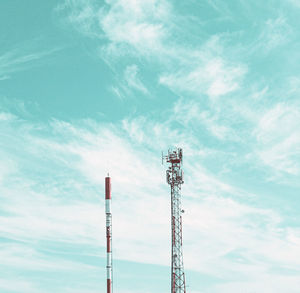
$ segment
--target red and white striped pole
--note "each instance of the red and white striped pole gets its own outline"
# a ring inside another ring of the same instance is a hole
[[[111,203],[111,180],[109,176],[105,178],[105,199],[106,225],[106,229],[107,249],[107,264],[106,268],[107,272],[107,293],[112,293],[112,241],[112,224]]]

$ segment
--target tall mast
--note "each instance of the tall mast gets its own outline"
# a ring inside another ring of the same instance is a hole
[[[172,238],[171,273],[171,293],[186,293],[185,276],[183,262],[182,235],[182,214],[183,210],[181,208],[181,184],[185,183],[183,182],[183,172],[181,168],[182,162],[182,150],[183,149],[179,148],[173,151],[169,150],[167,155],[162,157],[168,164],[169,162],[169,166],[166,172],[166,179],[171,188],[171,224]]]
[[[112,293],[112,224],[111,203],[111,179],[109,176],[105,178],[105,202],[106,222],[106,232],[107,246],[106,244],[107,250],[107,264],[106,268],[107,274],[107,293]]]

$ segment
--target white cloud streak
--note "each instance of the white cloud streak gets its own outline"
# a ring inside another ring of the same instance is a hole
[[[293,30],[284,17],[279,17],[275,19],[268,19],[264,24],[264,26],[260,35],[258,38],[256,51],[258,49],[261,53],[261,48],[265,53],[269,53],[271,50],[275,49],[280,46],[288,44],[291,37],[293,33]]]
[[[300,137],[298,129],[300,121],[300,108],[296,105],[292,106],[285,103],[279,103],[264,114],[260,120],[254,133],[256,136],[258,143],[258,147],[257,152],[264,163],[272,168],[281,172],[284,172],[295,175],[299,175],[300,171]]]
[[[89,15],[89,19],[94,19],[95,24],[98,20],[99,28],[92,28],[90,34],[102,31],[101,41],[105,35],[107,42],[100,44],[100,56],[113,68],[118,68],[118,60],[123,57],[135,57],[142,58],[148,63],[155,62],[160,70],[158,74],[159,83],[165,85],[180,95],[184,92],[191,93],[195,95],[204,94],[214,98],[225,95],[238,89],[247,69],[245,65],[234,62],[229,62],[221,55],[222,47],[217,36],[213,36],[209,39],[191,48],[184,47],[179,40],[175,42],[172,35],[178,29],[174,25],[175,15],[171,4],[167,1],[148,0],[144,1],[119,1],[107,1],[106,5],[99,7],[99,13],[93,13]],[[77,15],[76,19],[81,19],[81,15],[92,4],[85,4],[81,1],[66,1],[74,5],[68,5],[71,15]],[[138,82],[133,82],[134,87],[145,93],[145,87]],[[78,21],[69,20],[77,27],[87,27]],[[119,96],[125,96],[129,93],[123,94],[115,87],[114,92]]]
[[[195,93],[199,95],[204,94],[204,93],[213,98],[227,94],[239,88],[239,84],[238,81],[242,78],[246,71],[246,69],[242,66],[236,67],[224,64],[224,60],[218,58],[216,59],[212,59],[202,63],[199,67],[192,69],[188,68],[182,72],[160,76],[160,83],[164,84],[175,90],[178,89],[181,93],[186,92]]]
[[[23,50],[18,49],[14,49],[1,55],[0,56],[0,81],[3,80],[10,79],[12,74],[17,72],[26,70],[30,68],[35,65],[36,65],[37,61],[58,51],[58,48],[50,50],[45,50],[37,52],[28,52],[28,48],[23,48]]]
[[[139,69],[138,69],[137,65],[134,64],[126,67],[124,74],[125,81],[127,82],[128,86],[141,92],[145,94],[147,94],[149,93],[147,89],[138,76]]]

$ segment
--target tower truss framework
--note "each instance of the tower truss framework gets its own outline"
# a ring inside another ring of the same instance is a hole
[[[174,150],[169,150],[167,155],[162,158],[170,165],[166,171],[166,182],[170,185],[171,189],[171,223],[172,239],[171,262],[171,293],[186,293],[185,277],[183,261],[182,236],[182,215],[183,211],[181,207],[181,185],[184,183],[183,178],[183,172],[181,168],[182,162],[183,153],[181,148]]]

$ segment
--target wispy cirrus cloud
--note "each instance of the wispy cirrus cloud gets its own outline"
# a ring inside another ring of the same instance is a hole
[[[44,50],[42,51],[30,52],[27,48],[23,50],[17,49],[11,50],[0,55],[0,81],[3,80],[10,79],[12,74],[17,72],[26,70],[36,65],[37,61],[58,51],[58,48],[50,50]]]
[[[74,28],[85,35],[95,38],[100,38],[103,36],[103,32],[99,31],[99,25],[97,21],[98,17],[100,16],[99,12],[99,8],[96,1],[90,0],[86,1],[76,0],[67,0],[58,4],[55,10],[58,13],[64,13],[64,11],[68,11],[67,18],[68,21],[74,24]]]
[[[156,51],[160,51],[162,46],[162,42],[165,38],[167,33],[164,22],[168,20],[170,7],[167,1],[155,1],[151,0],[143,1],[126,1],[120,0],[118,1],[108,2],[106,7],[102,10],[105,11],[102,19],[100,20],[101,26],[112,46],[118,46],[118,44],[127,44],[140,53],[148,55],[152,50]]]
[[[269,53],[270,51],[279,47],[279,46],[286,45],[288,44],[293,34],[293,30],[292,28],[284,17],[281,16],[274,19],[269,19],[264,23],[263,28],[258,38],[258,44],[256,50],[261,50],[265,52],[265,53]]]
[[[300,8],[300,1],[298,0],[289,0],[288,2],[294,5],[295,5],[295,6]]]
[[[118,65],[120,59],[128,57],[135,57],[142,58],[147,62],[156,63],[158,69],[158,82],[179,94],[185,93],[202,94],[214,97],[222,96],[238,89],[243,77],[247,71],[247,67],[243,64],[226,60],[222,53],[222,45],[217,36],[200,40],[198,44],[188,48],[182,45],[181,40],[182,30],[189,32],[189,23],[179,29],[174,23],[176,13],[170,2],[166,1],[159,2],[155,1],[126,1],[118,0],[98,7],[99,14],[89,15],[98,23],[98,27],[91,29],[91,33],[95,30],[102,33],[99,44],[100,57],[104,59],[111,67],[120,69]],[[91,6],[80,1],[67,1],[70,15],[77,14],[77,19],[81,20],[81,14]],[[112,89],[119,96],[125,96],[117,86]],[[80,28],[81,24],[71,19],[71,23]],[[145,88],[140,85],[135,88],[139,91]],[[178,40],[174,39],[174,35],[178,36]],[[122,78],[118,77],[119,81],[122,82]],[[126,70],[132,65],[128,65]]]
[[[300,157],[300,137],[298,129],[298,126],[300,122],[300,112],[298,104],[293,106],[285,103],[279,103],[265,113],[263,117],[260,120],[257,127],[254,132],[258,141],[258,147],[257,151],[262,161],[267,165],[280,172],[285,172],[294,175],[298,175],[300,171],[299,161]]]
[[[188,68],[181,72],[173,74],[168,74],[160,76],[160,83],[164,84],[175,90],[179,90],[180,93],[186,92],[190,92],[194,94],[205,94],[213,98],[227,94],[239,88],[239,81],[244,75],[246,71],[246,67],[239,65],[237,66],[225,65],[223,60],[219,58],[212,59],[207,62],[203,60],[195,69]]]
[[[127,66],[124,73],[125,79],[129,87],[133,88],[145,94],[149,93],[147,89],[138,76],[139,69],[138,69],[137,65],[133,64],[134,65]]]
[[[122,75],[117,74],[116,82],[115,83],[110,89],[112,93],[122,100],[126,98],[128,98],[132,96],[135,96],[135,90],[139,96],[141,94],[145,95],[149,95],[149,91],[145,85],[140,78],[139,73],[139,67],[135,64],[127,65]]]
[[[90,36],[96,36],[108,39],[108,44],[103,46],[103,50],[107,53],[117,52],[121,45],[128,46],[126,52],[133,49],[142,54],[149,54],[149,48],[161,48],[161,42],[165,35],[163,23],[168,15],[169,6],[167,1],[154,1],[150,0],[144,1],[125,1],[121,0],[115,1],[108,1],[100,4],[95,1],[66,0],[56,8],[59,13],[65,13],[69,21],[80,31]]]

